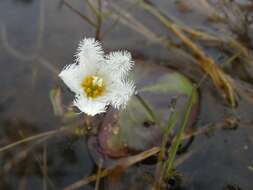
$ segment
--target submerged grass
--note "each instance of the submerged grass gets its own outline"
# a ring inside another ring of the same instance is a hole
[[[237,104],[236,103],[233,86],[232,85],[228,79],[226,74],[221,70],[211,57],[207,56],[191,39],[186,36],[176,24],[169,21],[165,16],[160,13],[160,11],[153,6],[143,1],[140,1],[140,6],[154,16],[172,32],[181,40],[184,45],[190,49],[197,62],[206,73],[212,78],[213,82],[217,88],[221,91],[232,107],[233,107]]]
[[[63,3],[63,4],[76,14],[79,16],[85,21],[95,28],[97,28],[98,24],[97,26],[96,22],[93,21],[90,17],[85,15],[72,6],[71,4],[64,0]]]
[[[42,139],[45,140],[50,138],[56,135],[62,134],[64,132],[74,131],[79,125],[77,124],[73,124],[75,125],[61,127],[57,129],[41,133],[28,137],[22,139],[13,143],[11,143],[7,145],[0,148],[0,153],[4,152],[8,150],[16,147],[22,144]]]
[[[100,158],[99,163],[97,174],[97,177],[95,186],[95,190],[99,190],[100,180],[101,173],[103,165],[103,160],[101,159]]]
[[[99,178],[103,178],[109,175],[115,171],[116,170],[121,169],[119,170],[125,169],[130,166],[147,158],[158,153],[160,150],[160,148],[159,147],[155,147],[136,155],[123,158],[118,161],[112,166],[99,172],[100,177],[99,175],[98,177],[97,174],[92,175],[84,178],[64,188],[63,190],[72,190],[80,188],[90,183],[95,181]]]

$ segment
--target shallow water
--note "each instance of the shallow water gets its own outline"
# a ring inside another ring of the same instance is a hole
[[[1,29],[0,50],[0,85],[1,89],[0,98],[0,143],[1,147],[20,139],[36,134],[61,127],[64,123],[61,117],[54,115],[53,109],[49,96],[50,90],[60,86],[64,93],[64,104],[68,104],[73,96],[58,78],[57,74],[62,67],[72,62],[78,41],[85,36],[94,37],[94,30],[84,21],[57,0],[1,0],[0,5],[0,25]],[[187,159],[178,166],[178,170],[182,173],[182,189],[189,190],[201,190],[226,189],[230,184],[243,190],[253,190],[253,172],[251,168],[253,164],[253,141],[252,116],[253,112],[252,105],[242,99],[235,111],[241,119],[237,129],[220,129],[209,133],[196,136],[191,145],[182,156],[186,155]],[[43,175],[41,167],[43,164],[42,157],[47,155],[47,174],[46,183],[49,189],[61,189],[94,172],[95,166],[88,152],[85,137],[61,134],[37,146],[33,141],[0,154],[0,189],[43,189]],[[119,25],[104,39],[103,45],[109,50],[126,48],[133,52],[136,59],[148,59],[156,63],[164,63],[177,68],[194,79],[193,73],[188,69],[190,60],[185,61],[183,57],[171,53],[157,45],[151,43],[145,38],[125,26]],[[208,80],[201,89],[201,103],[199,121],[195,124],[199,127],[222,122],[224,117],[229,117],[234,114],[227,106]],[[201,16],[202,13],[188,13],[187,17],[176,10],[175,2],[159,0],[155,4],[163,10],[169,10],[170,14],[183,20],[187,24],[199,27],[206,27],[207,19]],[[151,16],[137,9],[133,9],[134,14],[155,31],[161,34],[166,32],[165,28],[157,23]],[[70,2],[73,6],[88,14],[86,5],[81,0]],[[34,146],[38,147],[29,151],[28,156],[20,155],[21,150]],[[91,185],[82,189],[95,189]],[[34,54],[37,58],[31,58]],[[13,47],[17,52],[13,51]]]

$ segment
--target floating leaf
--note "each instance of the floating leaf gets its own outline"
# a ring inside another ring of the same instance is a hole
[[[108,112],[101,127],[97,136],[92,138],[90,145],[91,152],[96,161],[102,155],[105,159],[124,157],[129,155],[147,150],[155,146],[160,146],[162,141],[164,128],[167,126],[168,118],[173,108],[178,116],[178,121],[175,125],[175,131],[170,133],[172,135],[177,131],[184,112],[184,107],[191,92],[193,91],[193,105],[187,125],[188,128],[191,127],[196,119],[198,111],[198,93],[193,87],[191,81],[181,74],[168,68],[151,64],[137,64],[134,70],[133,77],[136,82],[139,97],[134,96],[132,97],[127,106],[126,109],[119,111],[112,109]],[[147,107],[151,109],[153,113],[148,110]],[[171,139],[172,138],[168,138],[168,144]],[[139,96],[142,99],[141,102]],[[143,105],[144,101],[146,105]]]

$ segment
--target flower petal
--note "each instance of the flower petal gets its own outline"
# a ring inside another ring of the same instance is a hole
[[[75,106],[79,108],[80,110],[88,115],[94,116],[94,115],[105,112],[107,104],[104,102],[102,102],[94,100],[90,100],[84,96],[82,95],[77,95],[73,103],[74,105]]]
[[[87,69],[97,67],[99,67],[98,63],[99,64],[104,61],[104,53],[100,43],[93,38],[84,38],[79,44],[76,55],[75,54],[76,59],[76,63],[80,64],[81,66],[85,66]]]
[[[113,107],[114,107],[117,109],[119,109],[121,107],[123,107],[123,109],[126,105],[131,96],[134,94],[135,90],[135,86],[133,82],[131,81],[124,80],[124,81],[119,82],[112,84],[110,88],[111,88],[110,97],[110,101]]]
[[[80,67],[80,65],[74,64],[70,64],[63,69],[59,75],[59,76],[70,89],[72,91],[78,94],[79,93],[81,92],[80,84],[85,74],[85,70]]]
[[[132,60],[131,53],[127,51],[115,51],[117,52],[112,52],[107,55],[106,56],[106,66],[109,72],[114,75],[118,75],[120,79],[121,78],[125,78],[128,73],[132,68],[134,64],[134,63]]]
[[[63,70],[59,75],[61,78],[72,91],[76,93],[75,99],[72,103],[76,106],[83,112],[89,115],[93,116],[100,113],[105,112],[107,105],[111,104],[116,108],[124,107],[132,94],[134,93],[135,87],[133,83],[127,80],[127,74],[131,69],[133,65],[133,61],[131,59],[131,55],[129,52],[125,51],[112,52],[105,57],[100,43],[92,38],[84,38],[80,43],[77,51],[75,63],[64,68]],[[91,99],[86,97],[86,94],[81,86],[82,82],[86,76],[96,76],[102,78],[105,82],[105,92],[101,96]]]

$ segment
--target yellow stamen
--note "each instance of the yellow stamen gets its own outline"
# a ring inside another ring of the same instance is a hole
[[[103,79],[97,76],[86,76],[83,80],[81,84],[81,88],[82,87],[84,92],[88,98],[95,98],[102,95],[104,91],[105,87]]]

